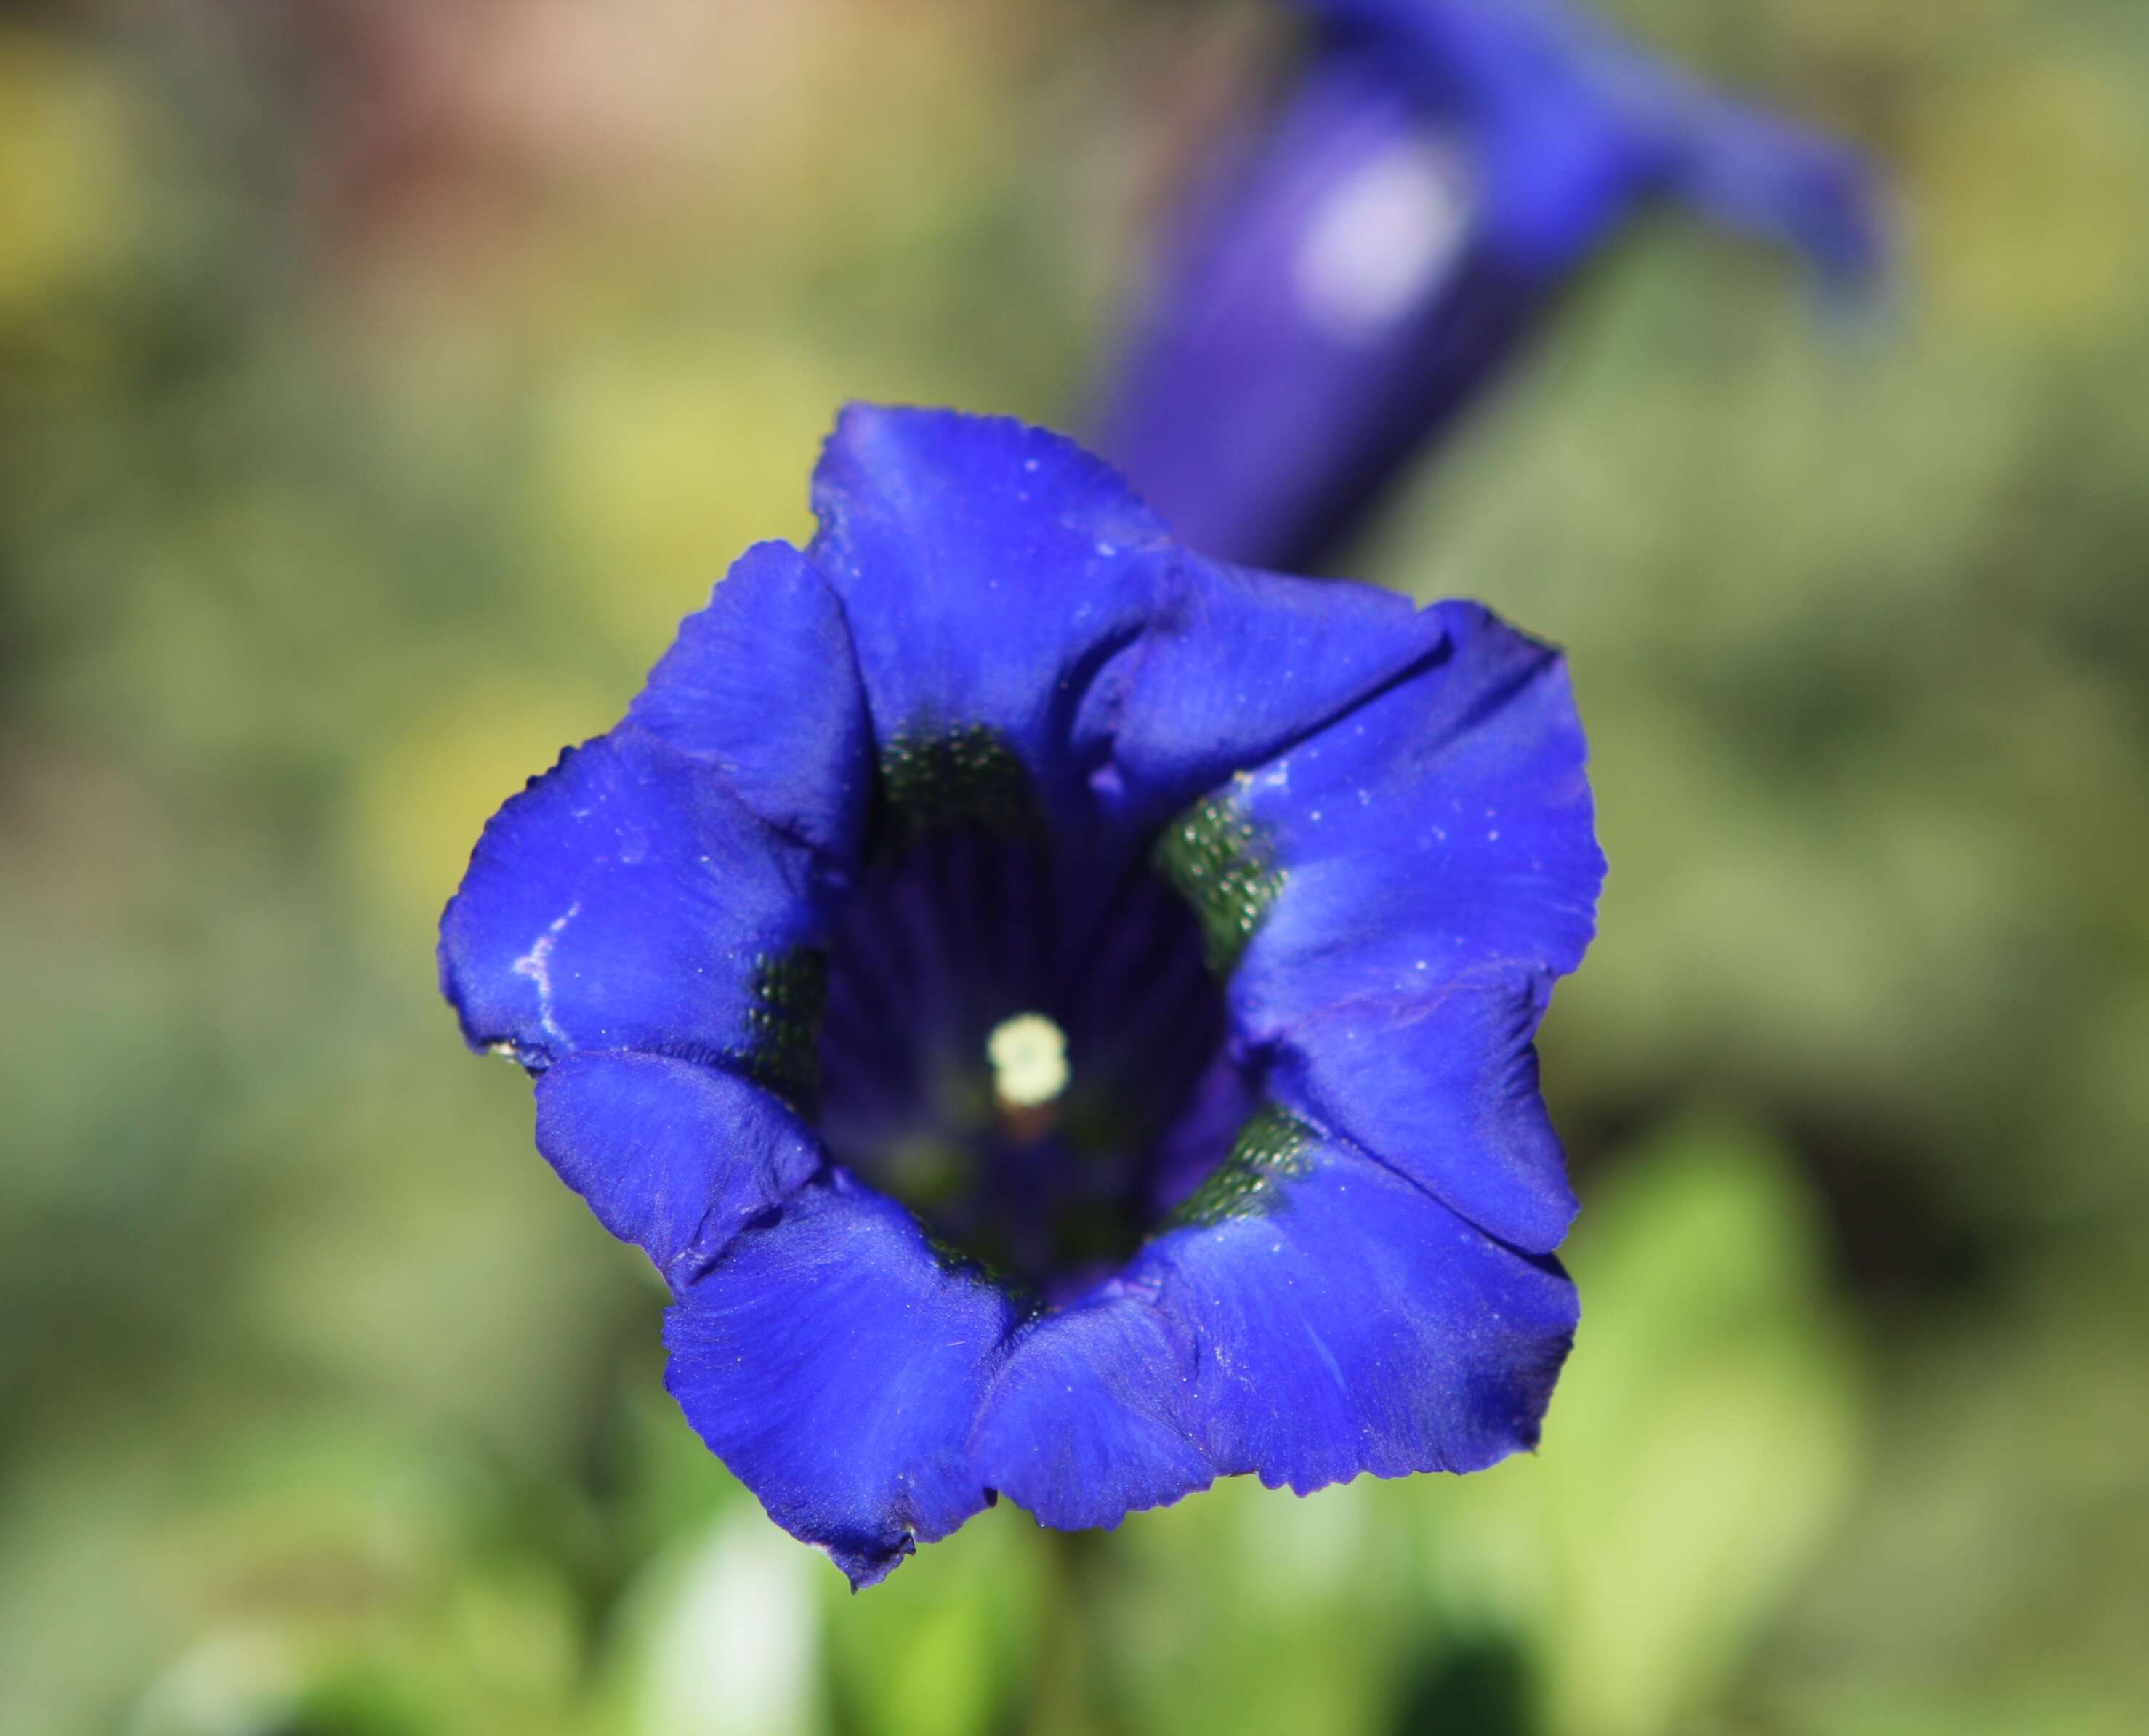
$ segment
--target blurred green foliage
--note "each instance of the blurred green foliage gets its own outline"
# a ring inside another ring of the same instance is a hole
[[[607,726],[677,619],[749,540],[800,532],[813,443],[846,395],[959,403],[1068,423],[1139,256],[1135,212],[1225,99],[1265,31],[1253,5],[1014,6],[1004,0],[128,7],[0,11],[0,1729],[143,1736],[1276,1731],[1518,1736],[2132,1736],[2149,1708],[2149,616],[2138,600],[2149,529],[2149,27],[2131,0],[1633,0],[1618,12],[1687,58],[1865,140],[1898,178],[1907,253],[1900,304],[1858,328],[1825,330],[1776,262],[1667,224],[1598,273],[1525,377],[1395,506],[1356,564],[1418,595],[1476,594],[1568,646],[1592,734],[1612,876],[1598,949],[1553,1013],[1545,1071],[1588,1206],[1572,1247],[1586,1322],[1539,1455],[1474,1479],[1353,1485],[1304,1501],[1237,1483],[1097,1538],[1051,1539],[1003,1506],[863,1598],[768,1525],[662,1398],[655,1286],[535,1159],[521,1079],[462,1054],[431,987],[430,924],[486,813],[563,743]]]

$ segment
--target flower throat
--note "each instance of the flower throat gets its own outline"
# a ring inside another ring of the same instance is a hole
[[[1220,979],[1262,907],[1264,888],[1212,819],[1194,813],[1146,849],[1119,854],[1053,839],[1021,766],[987,731],[893,743],[882,757],[871,866],[840,917],[828,952],[818,1051],[820,1128],[835,1159],[901,1200],[954,1252],[1057,1296],[1125,1259],[1210,1172],[1255,1104],[1225,1055],[1226,1026]]]

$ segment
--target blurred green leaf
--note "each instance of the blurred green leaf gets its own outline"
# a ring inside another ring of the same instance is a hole
[[[1788,1152],[1769,1137],[1734,1120],[1704,1116],[1679,1124],[1624,1155],[1592,1196],[1566,1255],[1584,1296],[1583,1324],[1537,1455],[1440,1491],[1417,1512],[1442,1628],[1467,1644],[1492,1619],[1518,1639],[1542,1684],[1546,1730],[1564,1736],[1653,1736],[1680,1729],[1717,1703],[1839,1520],[1860,1462],[1865,1409],[1856,1360],[1829,1278],[1814,1200]]]
[[[1042,1653],[1055,1644],[1057,1623],[1093,1619],[1094,1612],[1069,1608],[1053,1594],[1053,1556],[1057,1542],[1009,1507],[974,1518],[954,1538],[921,1550],[879,1588],[853,1596],[838,1575],[816,1557],[813,1562],[828,1645],[835,1729],[871,1736],[978,1736],[1006,1728],[1043,1669]]]
[[[1673,1729],[1723,1687],[1837,1522],[1858,1467],[1865,1412],[1855,1356],[1827,1278],[1814,1202],[1787,1150],[1737,1121],[1685,1124],[1628,1156],[1593,1205],[1569,1252],[1585,1297],[1584,1326],[1555,1402],[1538,1485],[1560,1592],[1547,1616],[1547,1656],[1554,1728],[1633,1736]]]

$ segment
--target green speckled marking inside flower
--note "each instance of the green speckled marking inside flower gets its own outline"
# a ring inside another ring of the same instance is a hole
[[[747,1016],[753,1042],[742,1062],[744,1072],[809,1120],[817,1113],[819,1089],[818,1040],[827,998],[829,965],[825,953],[803,946],[778,954],[764,954],[757,959],[752,984],[753,1004]]]
[[[938,1270],[950,1276],[969,1278],[998,1289],[1014,1303],[1019,1311],[1026,1316],[1042,1311],[1043,1302],[1034,1285],[989,1258],[969,1251],[946,1240],[913,1213]]]
[[[1257,1110],[1241,1127],[1225,1160],[1160,1225],[1158,1234],[1186,1227],[1206,1227],[1275,1209],[1278,1180],[1309,1175],[1312,1165],[1306,1154],[1316,1138],[1311,1127],[1271,1104]]]
[[[1206,961],[1217,975],[1229,975],[1284,887],[1285,873],[1272,863],[1267,837],[1241,809],[1235,792],[1225,790],[1195,803],[1167,827],[1153,852],[1156,870],[1193,908],[1200,925]]]
[[[1029,831],[1036,825],[1036,808],[1027,773],[1019,759],[994,731],[982,725],[930,737],[900,736],[883,747],[878,763],[879,840],[885,849],[898,850],[929,833],[968,825],[1001,833]]]

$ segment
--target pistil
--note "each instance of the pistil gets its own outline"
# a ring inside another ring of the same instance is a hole
[[[993,1069],[994,1103],[1000,1133],[1011,1145],[1028,1145],[1048,1135],[1058,1123],[1059,1101],[1071,1078],[1064,1033],[1053,1019],[1038,1013],[1024,1013],[1002,1021],[990,1034],[985,1049]]]

